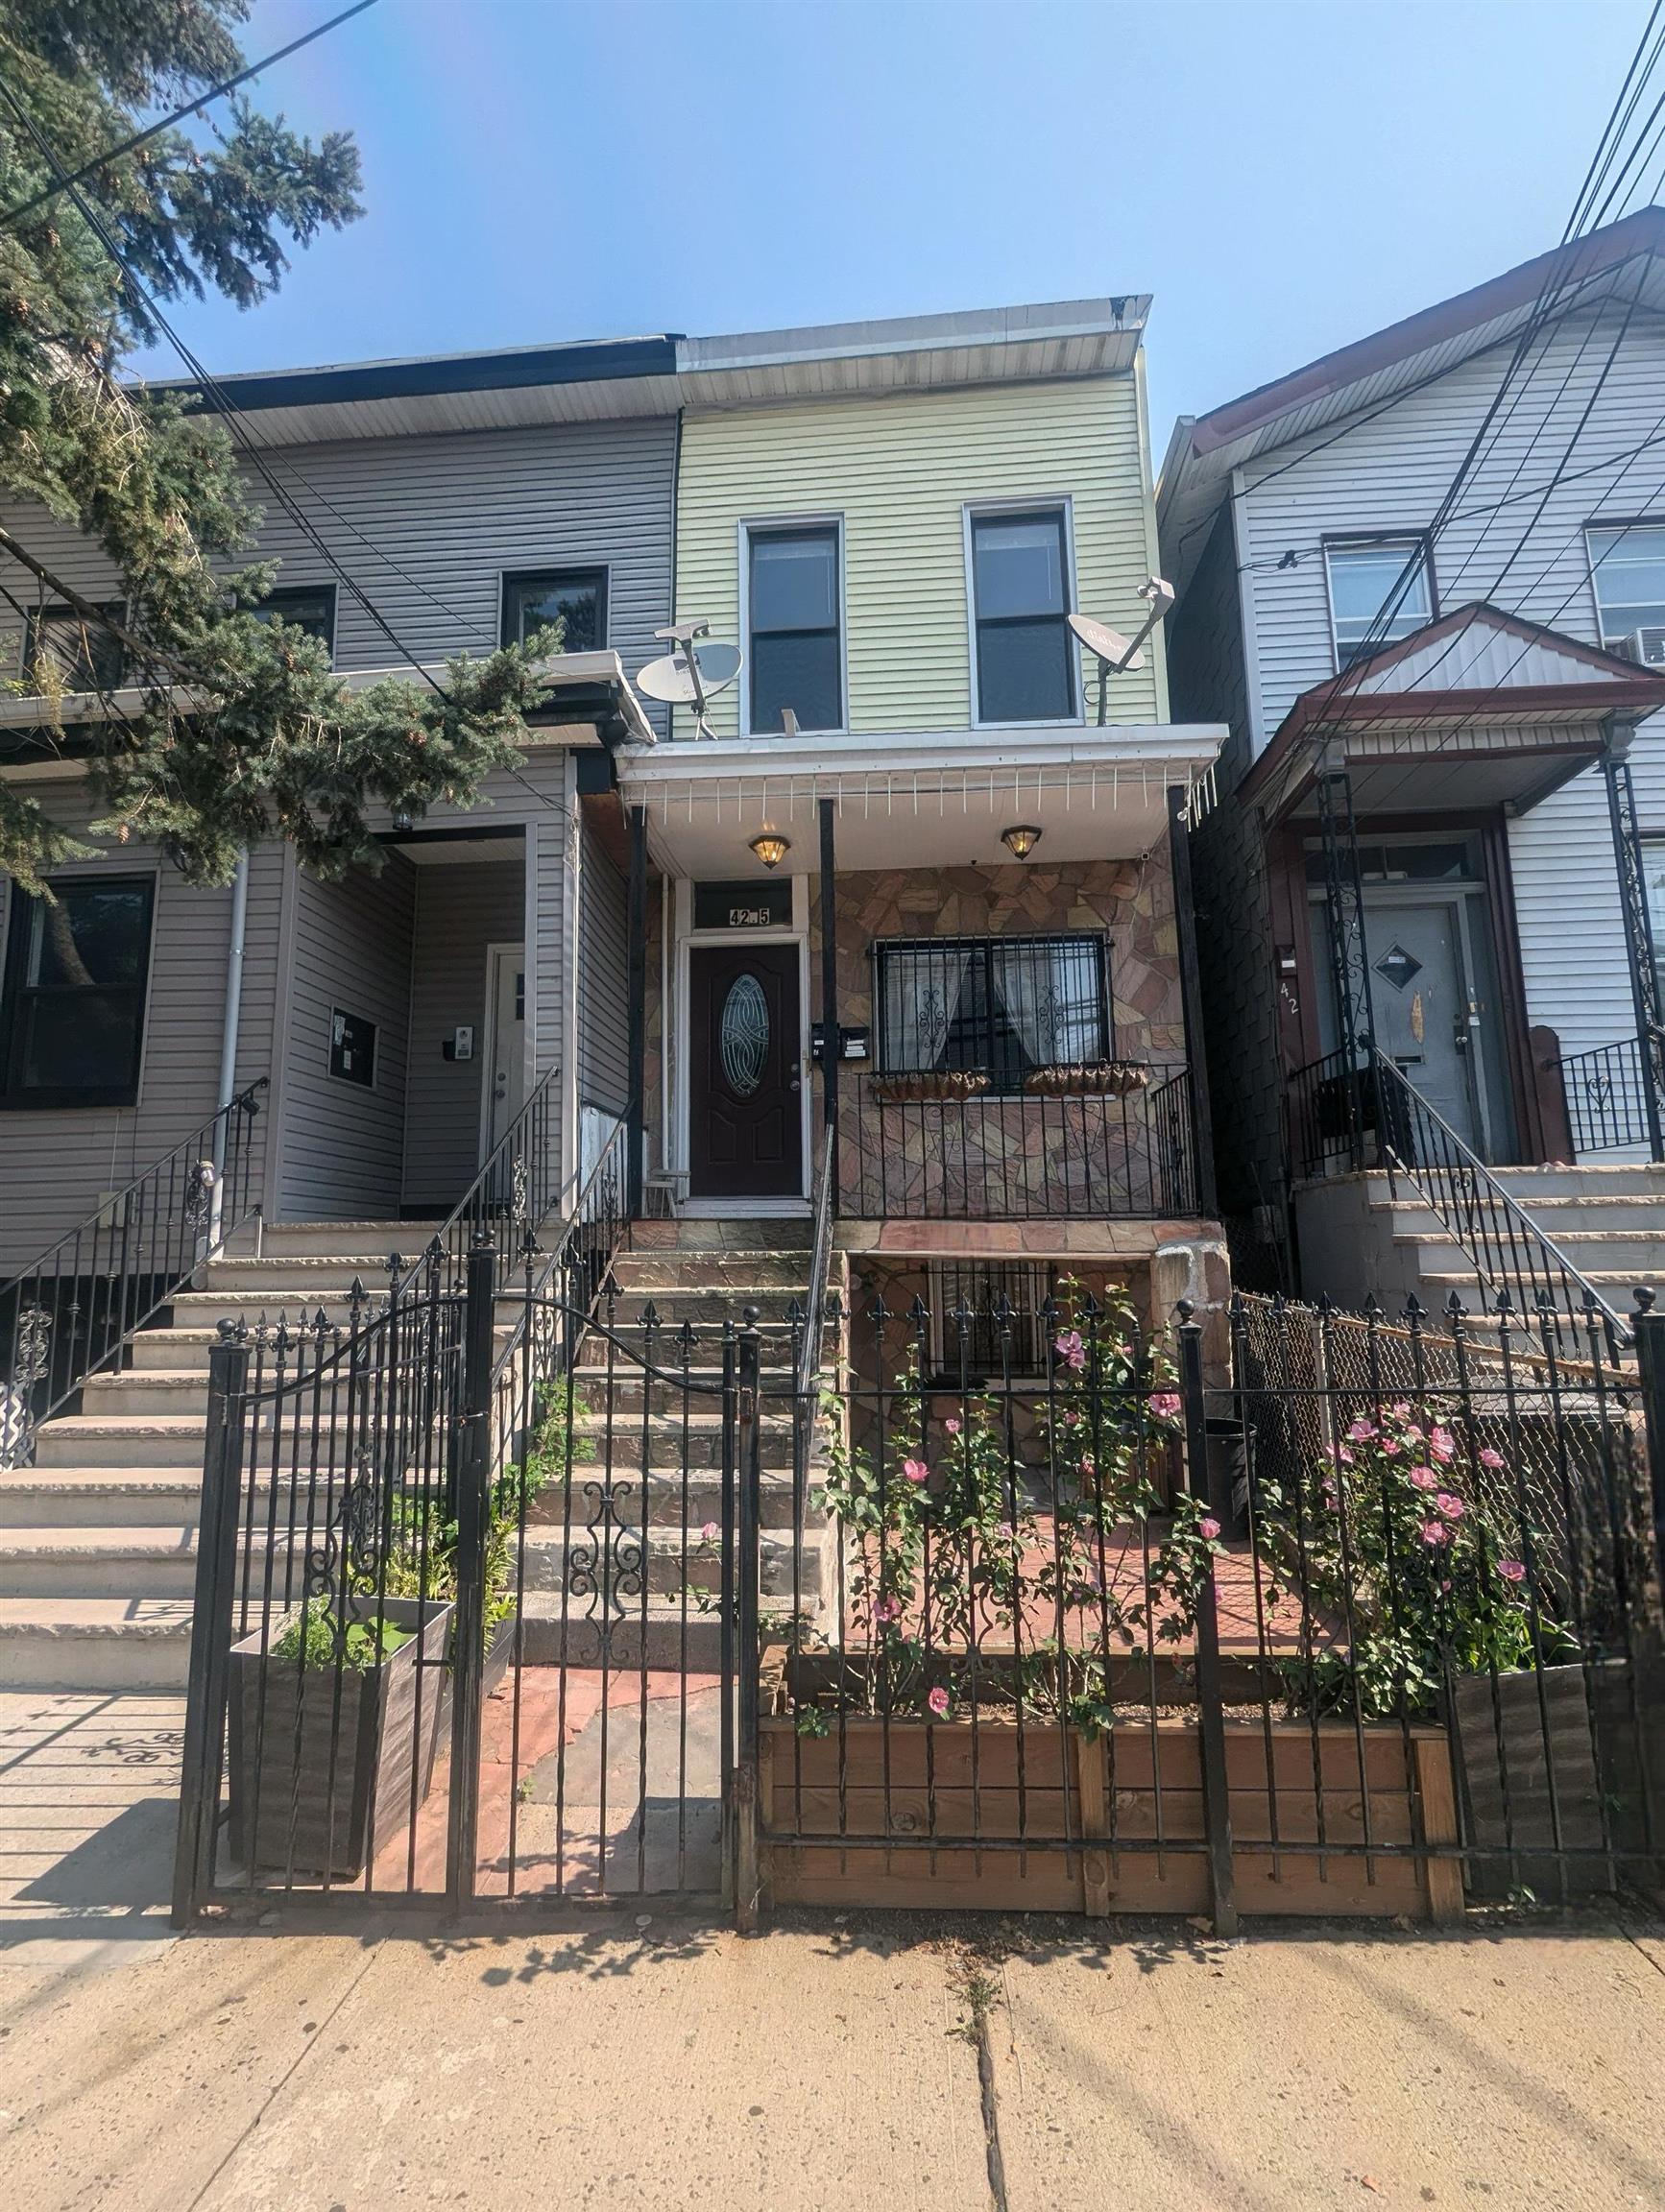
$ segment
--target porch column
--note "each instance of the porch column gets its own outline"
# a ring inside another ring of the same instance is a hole
[[[1348,1111],[1351,1164],[1356,1171],[1364,1167],[1364,1099],[1375,1088],[1373,1012],[1364,912],[1350,780],[1344,767],[1335,768],[1328,759],[1320,762],[1316,782],[1325,867],[1326,914],[1337,1022]],[[1367,1081],[1362,1081],[1361,1057],[1366,1062]],[[1383,1139],[1378,1113],[1378,1150]]]
[[[835,1217],[839,1209],[839,1170],[838,1142],[840,1043],[838,1015],[834,820],[835,801],[823,797],[819,802],[819,910],[821,940],[822,1093],[824,1132],[830,1137],[829,1174],[830,1210]]]
[[[1213,1219],[1219,1211],[1212,1130],[1212,1116],[1198,971],[1186,791],[1181,785],[1170,785],[1168,792],[1170,847],[1184,1029],[1186,1043],[1196,1166],[1196,1198],[1200,1214]]]
[[[627,1209],[630,1219],[641,1214],[644,1181],[645,991],[646,966],[646,809],[640,804],[628,807],[630,842],[627,978],[628,1123]]]
[[[1616,877],[1622,912],[1651,1154],[1655,1163],[1665,1160],[1665,1015],[1661,1003],[1631,773],[1628,758],[1615,746],[1612,725],[1605,731],[1602,768],[1606,784]]]

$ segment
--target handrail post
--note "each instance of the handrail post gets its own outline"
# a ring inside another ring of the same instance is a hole
[[[1215,1219],[1219,1210],[1205,1033],[1200,990],[1186,792],[1179,784],[1168,789],[1170,847],[1183,1023],[1186,1046],[1196,1188],[1194,1195],[1197,1210],[1204,1218]]]
[[[646,1006],[646,808],[638,804],[629,808],[630,855],[627,924],[627,1042],[629,1114],[629,1151],[626,1190],[628,1214],[632,1219],[640,1217],[644,1186]]]
[[[838,1158],[839,1085],[841,1054],[837,974],[835,850],[834,830],[835,802],[829,797],[819,800],[820,866],[819,911],[821,941],[822,1090],[825,1131],[831,1140],[828,1169],[831,1212],[835,1217],[839,1210],[839,1165]]]
[[[736,1833],[736,1919],[740,1933],[755,1933],[760,1909],[760,1883],[758,1790],[760,1691],[759,1635],[760,1342],[758,1308],[747,1307],[737,1343],[737,1483],[736,1554],[736,1637],[737,1671],[737,1738],[734,1783]]]
[[[1234,1936],[1238,1927],[1224,1731],[1217,1591],[1214,1554],[1210,1551],[1195,1622],[1196,1683],[1204,1815],[1214,1932],[1220,1936]],[[1193,1319],[1194,1308],[1188,1299],[1177,1303],[1180,1374],[1185,1435],[1184,1460],[1187,1489],[1194,1500],[1209,1504],[1206,1394],[1203,1376],[1202,1327]]]
[[[1633,1322],[1648,1459],[1654,1572],[1665,1591],[1665,1313],[1655,1310],[1654,1291],[1644,1286],[1635,1292],[1637,1310]]]
[[[452,1426],[451,1452],[456,1526],[456,1584],[452,1655],[451,1765],[446,1872],[447,1911],[456,1917],[473,1903],[477,1851],[481,1715],[484,1664],[484,1590],[489,1511],[487,1485],[495,1311],[496,1250],[491,1238],[482,1238],[468,1253],[462,1409]]]
[[[1662,1006],[1632,777],[1628,757],[1617,750],[1611,722],[1604,731],[1602,767],[1608,799],[1609,822],[1642,1077],[1642,1090],[1651,1158],[1655,1163],[1665,1162],[1665,1109],[1660,1098],[1665,1083],[1665,1010]]]
[[[234,1607],[249,1351],[234,1323],[222,1321],[219,1339],[210,1349],[207,1408],[174,1872],[171,1921],[175,1928],[186,1928],[212,1885]]]

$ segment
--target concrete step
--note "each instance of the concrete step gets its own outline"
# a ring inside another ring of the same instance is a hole
[[[198,1371],[145,1368],[115,1376],[96,1376],[89,1379],[83,1391],[83,1411],[96,1417],[147,1419],[154,1415],[205,1419],[208,1396],[206,1360]]]
[[[1556,1239],[1585,1231],[1655,1235],[1665,1240],[1665,1191],[1653,1196],[1553,1197],[1517,1200],[1545,1232]],[[1395,1201],[1372,1200],[1373,1208],[1389,1214],[1397,1231],[1434,1233],[1442,1226],[1433,1209],[1418,1198],[1402,1196]]]
[[[723,1451],[723,1420],[717,1401],[711,1401],[712,1409],[691,1407],[685,1426],[679,1391],[674,1408],[649,1411],[645,1451],[649,1471],[677,1474],[686,1462],[691,1473],[721,1468]],[[576,1407],[572,1459],[575,1479],[605,1460],[607,1446],[602,1425],[588,1415],[582,1403]],[[760,1468],[790,1470],[792,1431],[788,1421],[772,1418],[766,1413],[758,1437]],[[611,1448],[614,1466],[640,1467],[645,1445],[639,1398],[631,1420],[615,1419]]]
[[[1556,1247],[1576,1270],[1588,1276],[1601,1271],[1633,1273],[1638,1281],[1651,1280],[1665,1272],[1665,1238],[1642,1236],[1614,1231],[1584,1231],[1554,1235]],[[1436,1262],[1451,1254],[1458,1240],[1443,1232],[1396,1230],[1393,1241],[1399,1247],[1418,1250],[1436,1256]]]
[[[196,1274],[198,1290],[246,1300],[256,1296],[269,1302],[308,1303],[326,1292],[342,1296],[357,1278],[371,1294],[385,1294],[390,1279],[388,1262],[392,1248],[385,1251],[253,1258],[223,1257],[206,1262]],[[407,1265],[418,1256],[411,1252],[402,1254]]]
[[[195,1523],[200,1506],[201,1472],[183,1468],[86,1465],[15,1469],[0,1478],[0,1527],[106,1528],[153,1526],[171,1521]]]
[[[194,1590],[196,1568],[196,1524],[179,1521],[158,1525],[0,1527],[0,1598],[82,1599],[190,1599]]]
[[[188,1673],[191,1608],[188,1599],[76,1598],[0,1598],[0,1683],[10,1690],[181,1690]]]
[[[686,1407],[690,1415],[720,1413],[723,1394],[721,1370],[690,1367],[686,1382],[679,1365],[661,1361],[661,1375],[675,1379],[645,1380],[639,1364],[620,1358],[610,1375],[603,1365],[575,1370],[575,1418],[593,1429],[604,1421],[610,1406],[615,1431],[645,1407],[654,1415],[680,1415]],[[762,1370],[764,1423],[790,1419],[791,1371],[782,1366]]]
[[[1643,1164],[1608,1166],[1593,1164],[1534,1167],[1499,1167],[1492,1171],[1499,1183],[1529,1208],[1534,1199],[1567,1196],[1579,1197],[1653,1196],[1665,1192],[1665,1167]]]
[[[334,1256],[344,1252],[374,1252],[384,1256],[394,1250],[413,1257],[424,1248],[444,1225],[434,1219],[406,1221],[372,1220],[265,1223],[260,1243],[265,1256],[275,1258]],[[237,1258],[253,1257],[253,1230],[243,1230],[228,1256]]]
[[[720,1544],[703,1537],[701,1525],[651,1523],[643,1556],[640,1525],[615,1522],[612,1529],[615,1603],[627,1612],[640,1610],[639,1587],[632,1595],[624,1585],[637,1582],[643,1567],[649,1596],[677,1598],[685,1586],[710,1595],[718,1589],[721,1572]],[[529,1525],[522,1552],[523,1588],[528,1592],[558,1595],[563,1590],[569,1561],[574,1561],[587,1579],[594,1575],[593,1539],[577,1524],[569,1529]],[[760,1584],[766,1596],[792,1599],[794,1547],[790,1528],[763,1527],[760,1533]],[[808,1602],[819,1593],[820,1556],[818,1545],[808,1539],[798,1550],[799,1598]],[[584,1610],[589,1602],[575,1596],[569,1599],[569,1610]]]
[[[672,1330],[688,1320],[697,1328],[720,1329],[726,1319],[739,1327],[747,1308],[756,1308],[761,1324],[784,1323],[787,1309],[795,1300],[803,1311],[808,1310],[808,1291],[803,1286],[755,1283],[731,1286],[701,1285],[676,1286],[621,1286],[612,1307],[615,1326],[639,1322],[650,1304],[662,1325]],[[599,1310],[602,1321],[607,1319],[608,1302],[604,1300]]]
[[[802,1290],[808,1272],[807,1253],[761,1248],[754,1251],[721,1254],[624,1251],[615,1257],[613,1273],[621,1289],[709,1288],[740,1293],[759,1288],[781,1300]]]
[[[203,1416],[106,1418],[84,1415],[56,1417],[42,1426],[36,1436],[36,1465],[40,1468],[80,1466],[195,1468],[200,1474],[204,1448]]]
[[[752,1249],[781,1251],[808,1249],[812,1239],[812,1221],[807,1208],[801,1213],[711,1218],[686,1216],[673,1221],[648,1221],[633,1224],[630,1234],[631,1251],[665,1250],[711,1252]]]

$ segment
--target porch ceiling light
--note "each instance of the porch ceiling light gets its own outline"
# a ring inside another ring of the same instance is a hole
[[[1020,824],[1008,827],[1001,832],[1001,841],[1018,860],[1023,860],[1026,858],[1043,834],[1042,830],[1036,826]]]
[[[776,831],[765,829],[749,841],[749,849],[767,869],[775,869],[790,849],[790,840]]]

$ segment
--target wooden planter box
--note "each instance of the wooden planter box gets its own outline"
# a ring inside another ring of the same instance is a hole
[[[231,1647],[228,1766],[230,1852],[237,1864],[351,1881],[410,1820],[413,1784],[419,1805],[430,1788],[438,1737],[442,1679],[453,1611],[449,1603],[388,1598],[379,1606],[384,1619],[411,1632],[411,1640],[374,1670],[306,1669],[269,1655],[289,1616]],[[374,1597],[349,1599],[353,1619],[372,1620],[377,1610]]]
[[[1095,1738],[1038,1720],[1020,1728],[1002,1712],[971,1720],[891,1720],[887,1760],[882,1722],[853,1715],[824,1737],[800,1737],[785,1716],[761,1720],[759,1790],[764,1884],[773,1902],[1009,1911],[1206,1912],[1209,1908],[1199,1731],[1183,1720],[1129,1721]],[[1273,1830],[1284,1844],[1317,1841],[1320,1788],[1325,1841],[1362,1847],[1365,1834],[1358,1740],[1350,1723],[1319,1723],[1315,1738],[1309,1722],[1272,1722],[1269,1779],[1267,1738],[1259,1721],[1226,1723],[1226,1761],[1238,1907],[1247,1911],[1291,1915],[1363,1914],[1454,1918],[1463,1907],[1460,1862],[1379,1856],[1367,1862],[1361,1849],[1273,1854]],[[1375,1723],[1363,1732],[1373,1841],[1455,1843],[1458,1829],[1445,1731],[1412,1728],[1410,1777],[1400,1725]],[[894,1847],[793,1840],[839,1834],[857,1840],[890,1836]],[[1039,1847],[1026,1852],[1009,1847],[1020,1835]],[[996,1847],[970,1848],[974,1835]],[[1147,1849],[1160,1836],[1171,1850]]]
[[[512,1613],[499,1621],[487,1637],[484,1653],[481,1696],[486,1698],[502,1683],[512,1661],[519,1616]],[[448,1743],[452,1707],[452,1670],[447,1664],[443,1676],[436,1725],[440,1744]]]
[[[1658,1758],[1665,1749],[1665,1722],[1647,1680],[1630,1681],[1630,1661],[1614,1659],[1593,1664],[1549,1666],[1540,1675],[1532,1671],[1459,1679],[1452,1699],[1453,1750],[1468,1834],[1477,1847],[1514,1855],[1475,1861],[1468,1884],[1477,1896],[1503,1897],[1519,1882],[1545,1902],[1613,1889],[1615,1875],[1604,1853],[1603,1808],[1606,1807],[1607,1839],[1615,1850],[1645,1850],[1650,1819],[1642,1799],[1650,1788],[1660,1797]],[[1554,1857],[1557,1824],[1562,1850],[1593,1855],[1569,1861]],[[1665,1803],[1651,1808],[1655,1831]]]

